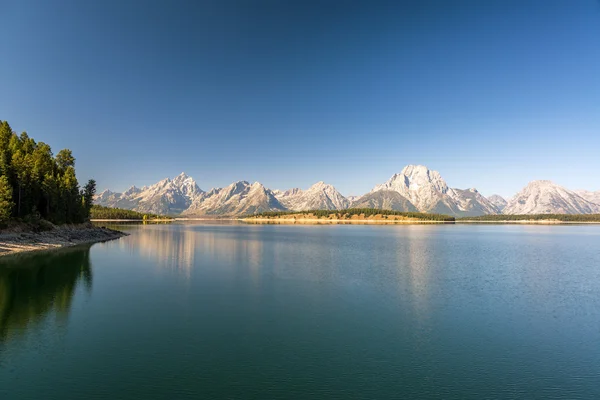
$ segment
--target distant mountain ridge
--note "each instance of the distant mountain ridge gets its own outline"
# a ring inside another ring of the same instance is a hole
[[[492,195],[488,197],[489,202],[494,205],[498,211],[503,212],[503,211],[507,204],[508,203],[506,199],[499,195]]]
[[[459,216],[470,216],[490,214],[498,214],[499,210],[475,189],[469,189],[465,190],[450,188],[437,171],[433,171],[422,165],[408,165],[399,173],[394,175],[386,182],[373,188],[370,194],[382,191],[389,191],[396,192],[405,198],[421,212],[438,213]]]
[[[190,216],[199,215],[238,215],[251,214],[269,211],[282,211],[286,209],[275,196],[273,192],[258,182],[251,184],[246,181],[238,181],[224,188],[214,189],[195,198],[191,205],[181,214]]]
[[[122,194],[106,190],[94,197],[96,204],[156,214],[192,216],[237,216],[272,211],[342,210],[349,208],[364,208],[387,209],[396,211],[438,213],[461,217],[497,214],[581,214],[600,213],[600,192],[572,191],[548,181],[533,181],[510,200],[497,195],[483,197],[476,188],[460,189],[450,187],[438,172],[421,165],[408,165],[384,183],[375,186],[370,192],[360,196],[344,196],[333,186],[321,181],[306,189],[272,190],[257,182],[251,184],[246,181],[235,182],[224,188],[214,188],[207,192],[203,191],[191,177],[183,173],[173,178],[166,178],[153,185],[140,188],[133,186]]]
[[[600,205],[590,202],[574,192],[547,180],[540,180],[531,182],[511,199],[504,209],[504,214],[588,214],[600,212]]]
[[[577,194],[588,201],[595,204],[600,204],[600,191],[592,192],[593,191],[581,190],[576,190],[575,193]]]
[[[183,173],[172,179],[166,178],[150,186],[145,186],[141,189],[134,186],[122,193],[116,193],[109,190],[104,191],[95,197],[95,203],[99,205],[118,208],[129,209],[140,212],[144,212],[156,214],[178,214],[188,209],[194,199],[204,193],[198,186],[193,179],[184,173]]]
[[[291,189],[284,192],[277,191],[276,197],[287,209],[296,211],[317,210],[336,210],[348,208],[350,201],[336,190],[333,186],[320,181],[315,184],[305,191],[297,188]]]

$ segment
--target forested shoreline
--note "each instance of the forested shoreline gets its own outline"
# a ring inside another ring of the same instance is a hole
[[[169,219],[173,219],[172,218],[159,215],[155,214],[141,213],[136,211],[118,208],[114,208],[97,205],[93,205],[90,211],[90,219],[118,219],[141,220]]]
[[[445,222],[451,222],[456,221],[454,217],[446,215],[415,212],[405,212],[390,210],[386,210],[370,208],[353,208],[341,210],[320,210],[298,211],[287,211],[265,212],[246,216],[246,218],[273,218],[292,217],[300,215],[311,215],[317,218],[327,218],[334,217],[340,219],[350,219],[353,217],[364,217],[366,218],[378,215],[383,217],[390,216],[394,216],[403,217],[409,219],[415,219]]]
[[[241,217],[248,220],[257,219],[293,219],[299,217],[305,218],[310,217],[317,219],[338,219],[343,220],[356,218],[358,217],[368,219],[377,216],[384,219],[388,216],[397,216],[409,219],[414,219],[445,222],[491,222],[504,223],[517,222],[526,222],[537,223],[541,222],[588,223],[600,222],[600,214],[546,214],[524,215],[485,215],[473,217],[462,217],[456,218],[451,216],[440,214],[433,214],[414,212],[405,212],[367,208],[368,209],[358,208],[357,209],[335,210],[286,211],[265,212]]]
[[[81,189],[76,177],[75,166],[75,158],[70,149],[62,149],[55,156],[49,145],[43,142],[37,142],[25,132],[18,135],[13,131],[8,122],[0,120],[0,224],[4,225],[10,220],[18,220],[28,223],[37,223],[44,219],[54,224],[79,223],[88,221],[97,185],[92,178]]]
[[[457,218],[457,222],[464,221],[498,222],[513,221],[549,221],[572,222],[600,222],[600,214],[545,214],[519,215],[501,214],[499,215],[486,215],[474,217],[465,217]]]

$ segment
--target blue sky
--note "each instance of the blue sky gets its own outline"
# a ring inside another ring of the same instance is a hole
[[[13,128],[50,144],[56,152],[65,146],[74,150],[80,182],[94,176],[100,188],[125,189],[133,184],[141,186],[184,171],[193,176],[204,190],[240,180],[259,181],[272,188],[307,187],[320,179],[333,184],[344,194],[362,194],[409,164],[423,164],[439,171],[451,187],[475,187],[485,194],[512,195],[532,179],[550,179],[571,188],[600,189],[600,2],[596,0],[529,0],[306,1],[219,0],[209,1],[57,1],[0,0],[3,33],[0,37],[0,119],[8,120]]]

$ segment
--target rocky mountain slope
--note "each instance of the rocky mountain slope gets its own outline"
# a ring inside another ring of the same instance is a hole
[[[348,208],[350,201],[342,195],[332,186],[321,181],[313,185],[308,190],[303,190],[296,188],[285,191],[277,191],[275,194],[276,197],[287,209],[296,211],[317,210],[336,210]]]
[[[277,199],[272,191],[266,188],[261,184],[257,182],[251,184],[245,181],[238,181],[224,188],[214,189],[197,197],[192,203],[181,215],[188,216],[215,215],[229,215],[227,216],[253,214],[268,211],[281,211],[286,209]]]
[[[418,212],[417,208],[407,199],[398,192],[390,190],[380,190],[378,191],[369,193],[353,201],[350,206],[352,208],[370,208],[392,210],[406,212]]]
[[[194,199],[204,193],[192,178],[183,173],[172,179],[166,178],[153,185],[144,187],[140,189],[134,186],[122,193],[116,193],[109,190],[104,191],[95,197],[95,203],[103,206],[130,209],[140,212],[144,212],[164,215],[171,214],[179,214],[188,208],[192,203]]]
[[[421,212],[439,213],[460,216],[472,216],[488,214],[498,214],[498,209],[475,189],[469,189],[465,190],[449,188],[438,172],[430,170],[426,166],[414,165],[408,165],[399,173],[394,175],[386,182],[375,187],[371,192],[386,191],[397,192],[409,201]]]
[[[487,198],[490,202],[491,204],[495,206],[498,211],[501,212],[503,211],[507,204],[507,200],[502,197],[503,196],[497,195],[492,195]]]
[[[574,192],[591,203],[600,205],[600,191],[592,192],[593,191],[582,190],[578,190]]]
[[[503,214],[587,214],[600,212],[600,206],[585,199],[572,191],[547,180],[540,180],[531,182],[511,199],[503,210]]]
[[[384,183],[376,186],[366,195],[345,197],[331,185],[319,182],[307,189],[271,190],[257,182],[251,184],[245,181],[236,182],[224,188],[213,189],[208,192],[202,191],[191,177],[183,173],[172,179],[164,179],[153,185],[140,188],[133,186],[122,194],[106,190],[95,197],[96,204],[158,214],[181,214],[185,216],[220,215],[232,216],[258,213],[265,211],[302,211],[318,209],[373,208],[446,214],[456,216],[475,216],[491,214],[537,214],[550,213],[581,214],[600,213],[600,192],[572,191],[548,181],[533,181],[514,197],[508,201],[497,195],[486,198],[475,189],[458,189],[449,187],[439,173],[419,165],[409,165]]]

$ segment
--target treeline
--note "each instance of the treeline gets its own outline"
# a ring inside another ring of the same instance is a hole
[[[106,207],[98,205],[93,205],[91,209],[90,215],[91,219],[138,219],[140,220],[151,219],[168,218],[159,215],[153,214],[146,214],[131,210],[116,208]]]
[[[475,217],[466,217],[458,218],[458,220],[475,221],[525,221],[529,220],[533,221],[548,220],[555,220],[565,222],[600,222],[600,214],[536,214],[534,215],[487,215]]]
[[[455,218],[451,216],[440,214],[434,214],[414,212],[405,212],[390,210],[385,210],[370,208],[350,208],[352,209],[338,210],[321,210],[299,211],[287,211],[265,212],[251,215],[252,217],[275,218],[285,216],[290,216],[304,214],[311,214],[318,218],[328,217],[333,215],[339,218],[350,218],[354,215],[368,217],[378,215],[386,216],[387,215],[434,221],[450,222],[455,221]]]
[[[70,149],[62,149],[54,156],[49,145],[42,142],[37,142],[25,132],[18,135],[13,131],[7,121],[0,121],[0,222],[12,219],[34,220],[45,219],[57,224],[83,222],[88,219],[96,188],[95,180],[91,180],[81,189],[75,172],[75,160]]]

